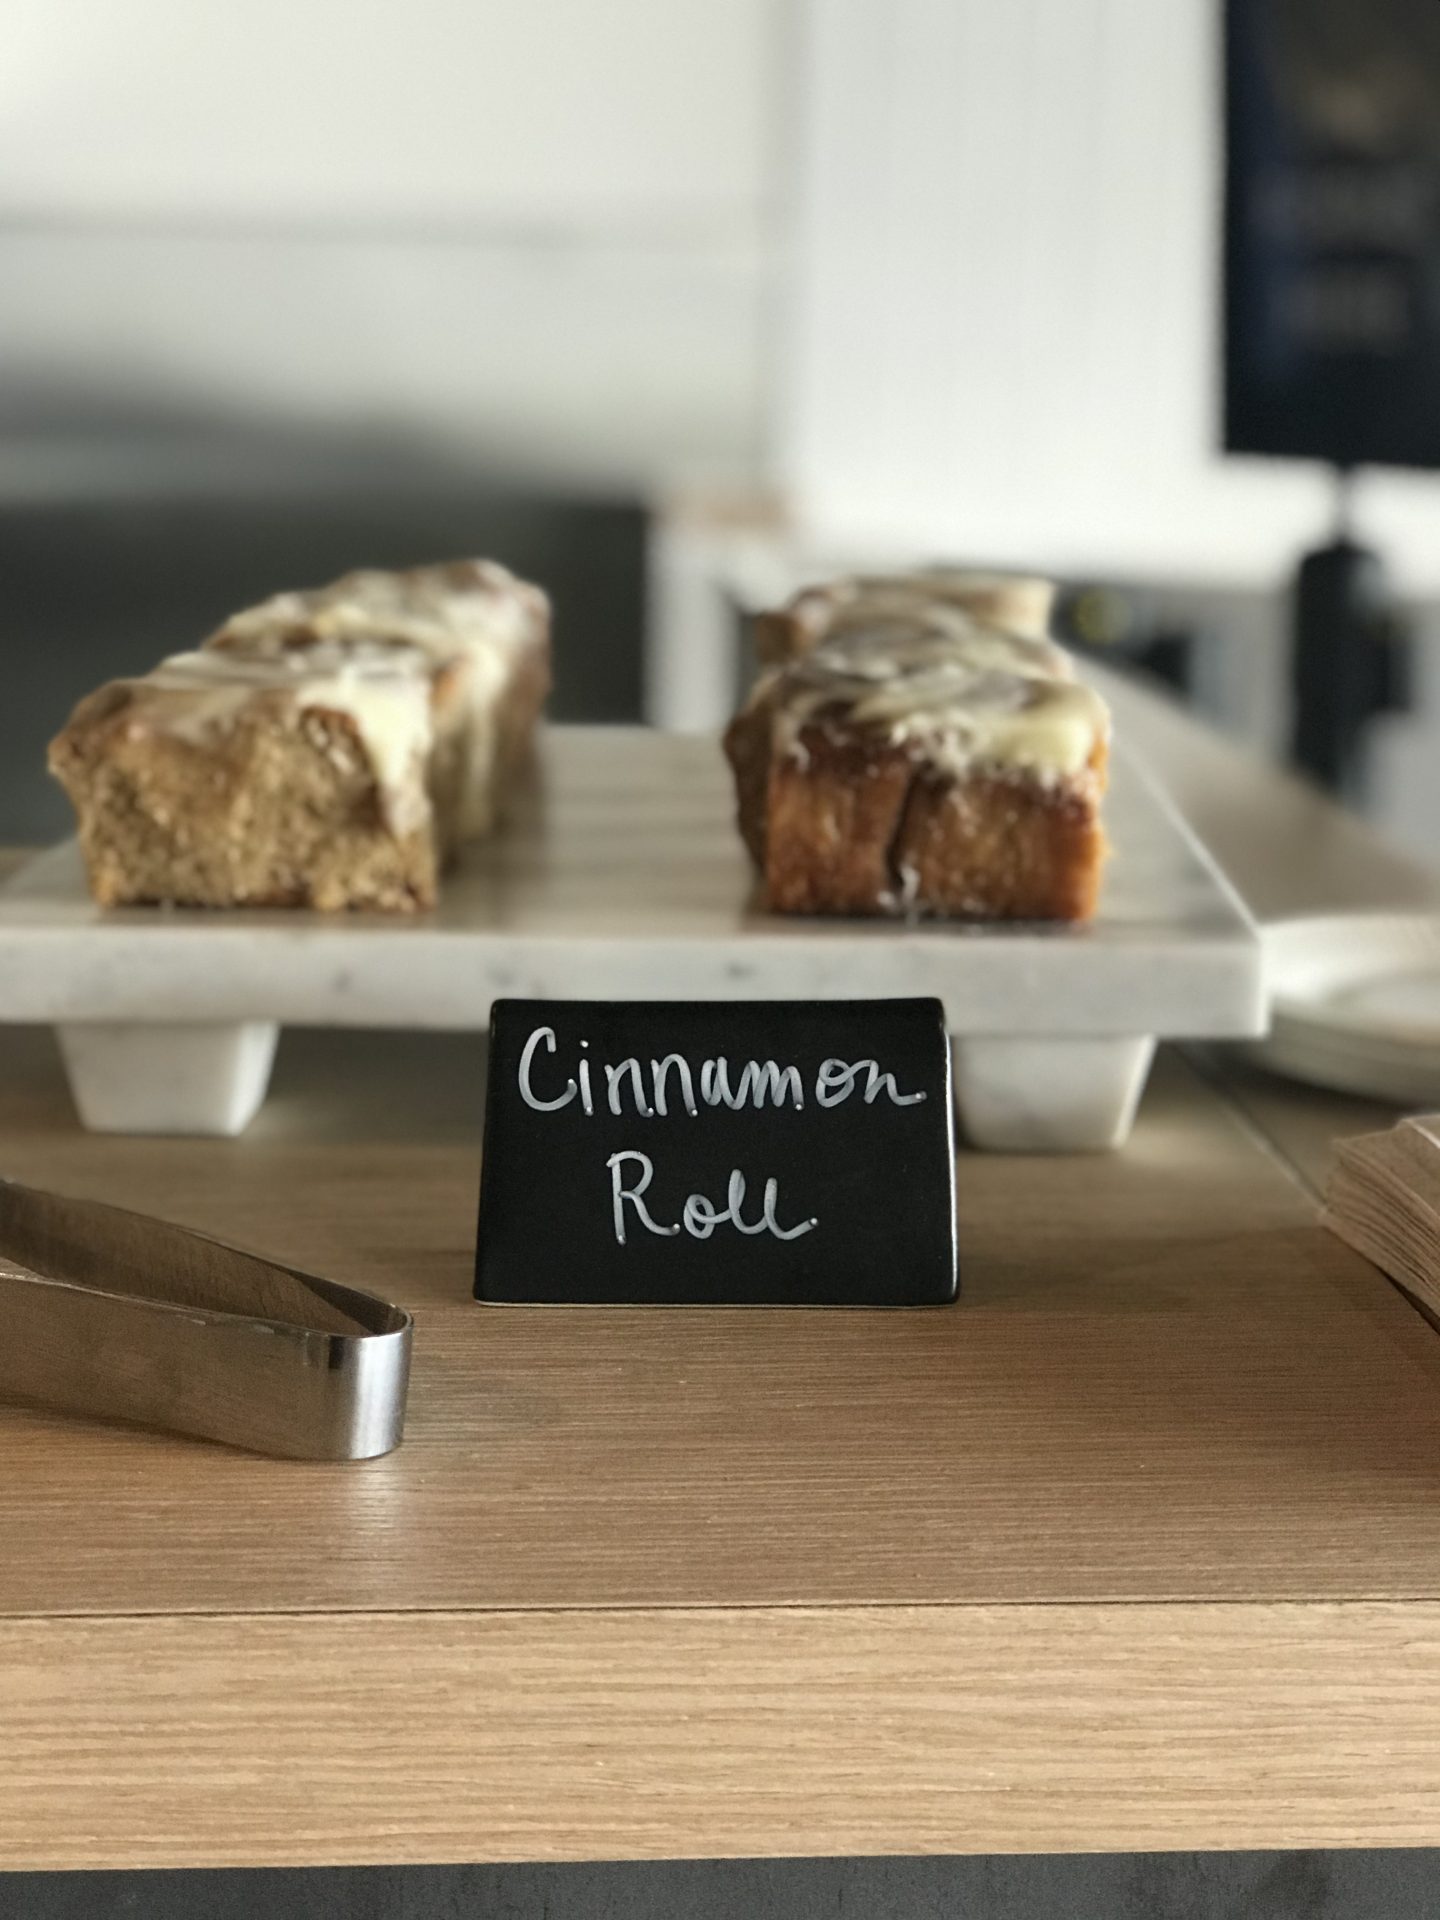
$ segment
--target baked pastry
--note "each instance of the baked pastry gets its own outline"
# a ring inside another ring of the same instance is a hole
[[[266,661],[203,652],[175,656],[144,677],[115,681],[83,699],[50,749],[49,764],[74,802],[92,895],[102,905],[153,903],[214,907],[249,906],[414,910],[435,900],[437,856],[427,772],[433,736],[430,681],[412,662],[385,649]]]
[[[1095,910],[1105,846],[1100,810],[1108,759],[1109,719],[1103,701],[1068,668],[1053,671],[1034,641],[972,624],[947,631],[922,621],[839,633],[764,674],[724,739],[736,780],[741,831],[764,880],[769,908],[788,913],[917,914],[1015,919],[1084,920]]]
[[[890,576],[870,575],[849,576],[801,589],[783,607],[758,614],[755,624],[755,647],[761,664],[777,664],[806,651],[835,634],[879,622],[944,624],[948,615],[994,627],[1045,646],[1057,671],[1067,657],[1048,640],[1055,584],[1044,578],[950,568],[934,568]]]
[[[443,842],[489,833],[532,750],[536,724],[550,685],[550,603],[544,592],[493,561],[462,560],[398,572],[357,570],[324,587],[283,593],[233,616],[205,642],[205,650],[265,661],[309,652],[393,647],[425,660],[431,679],[436,745],[431,777]]]

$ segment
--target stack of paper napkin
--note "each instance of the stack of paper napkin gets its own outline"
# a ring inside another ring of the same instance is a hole
[[[1328,1186],[1324,1221],[1337,1235],[1376,1264],[1435,1317],[1440,1320],[1440,1113],[1406,1118],[1391,1129],[1338,1141],[1337,1162]]]

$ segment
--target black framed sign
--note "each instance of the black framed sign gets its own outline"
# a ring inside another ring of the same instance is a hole
[[[474,1296],[484,1302],[896,1306],[945,1305],[957,1292],[954,1129],[948,1033],[939,1001],[915,999],[847,1002],[596,1002],[501,1000],[493,1008]]]
[[[1226,0],[1225,445],[1232,451],[1316,458],[1344,467],[1367,463],[1428,467],[1440,464],[1440,7],[1435,0]]]

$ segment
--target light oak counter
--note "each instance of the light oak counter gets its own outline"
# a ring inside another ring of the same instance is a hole
[[[480,1309],[468,1300],[481,1119],[478,1041],[369,1034],[287,1036],[270,1104],[241,1142],[90,1137],[74,1123],[49,1034],[0,1029],[0,1172],[163,1214],[404,1301],[418,1316],[408,1439],[391,1458],[347,1469],[283,1463],[14,1408],[0,1409],[0,1869],[1437,1843],[1440,1839],[1440,1338],[1384,1279],[1314,1224],[1329,1139],[1387,1116],[1364,1103],[1303,1093],[1203,1054],[1162,1053],[1131,1146],[1110,1158],[961,1160],[962,1306],[926,1314]],[[1331,809],[1144,698],[1121,694],[1121,724],[1148,749],[1258,912],[1437,900],[1440,889]]]

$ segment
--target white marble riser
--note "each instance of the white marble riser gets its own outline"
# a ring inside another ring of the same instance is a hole
[[[957,1108],[971,1143],[1006,1150],[1084,1151],[1123,1142],[1157,1037],[1251,1037],[1263,1029],[1259,945],[1244,909],[1168,804],[1121,755],[1106,812],[1114,851],[1098,918],[1086,928],[777,919],[760,911],[734,827],[728,776],[712,740],[635,730],[560,728],[548,736],[541,801],[494,842],[471,850],[434,913],[411,917],[98,910],[89,899],[74,844],[36,858],[0,892],[0,1020],[55,1024],[83,1123],[100,1131],[238,1134],[263,1101],[277,1030],[284,1025],[483,1030],[494,998],[811,999],[933,995],[942,1000],[955,1044]]]

